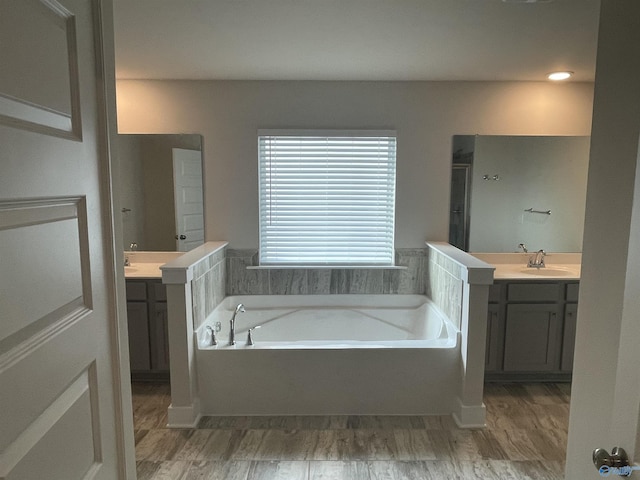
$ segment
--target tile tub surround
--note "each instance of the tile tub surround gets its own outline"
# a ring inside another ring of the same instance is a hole
[[[194,270],[194,277],[192,281],[193,317],[194,329],[199,328],[213,311],[222,301],[225,297],[226,277],[226,262],[224,249],[223,249],[210,256],[204,261],[197,264]]]
[[[563,480],[569,414],[570,386],[566,384],[490,384],[483,395],[487,408],[487,428],[483,430],[460,430],[449,417],[393,416],[235,417],[203,417],[196,428],[180,430],[166,429],[166,409],[170,402],[168,385],[133,384],[133,401],[138,480],[236,479],[241,480],[273,479],[335,480],[482,479]]]
[[[232,249],[228,248],[226,254],[227,269],[226,288],[227,295],[273,295],[292,294],[296,295],[317,294],[424,294],[426,255],[426,249],[412,249],[396,248],[396,266],[406,267],[401,269],[355,268],[344,269],[320,268],[280,269],[276,268],[256,269],[246,268],[258,266],[258,252],[254,249]]]

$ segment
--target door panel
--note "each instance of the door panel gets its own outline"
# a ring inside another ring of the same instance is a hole
[[[90,309],[90,279],[88,273],[88,258],[81,253],[89,248],[84,219],[86,215],[84,201],[78,198],[21,202],[3,202],[0,206],[0,244],[9,249],[14,246],[12,255],[4,255],[2,263],[3,271],[17,271],[38,272],[29,277],[28,286],[21,282],[16,282],[14,276],[0,275],[0,303],[6,315],[0,323],[0,346],[7,350],[18,345],[36,332],[63,322],[64,318]]]
[[[76,26],[76,16],[61,3],[51,0],[7,0],[0,3],[0,63],[3,73],[0,77],[0,122],[48,134],[77,139],[81,139],[80,100]]]
[[[98,423],[94,421],[96,408],[95,369],[91,368],[83,373],[69,387],[65,389],[37,420],[30,425],[7,452],[9,460],[15,460],[15,465],[11,465],[10,473],[6,479],[85,478],[90,474],[99,470],[100,455]],[[14,446],[21,444],[26,452],[23,456],[11,450],[20,450]]]
[[[556,304],[513,304],[507,306],[504,358],[504,371],[546,371],[558,369],[558,339],[561,333]]]
[[[95,23],[109,1],[71,0],[5,0],[0,3],[0,59],[3,66],[0,84],[0,404],[0,479],[123,479],[123,420],[119,413],[119,391],[114,388],[118,368],[116,310],[110,224],[108,146],[105,136],[105,120],[101,103],[104,79],[96,77],[103,67],[95,52],[102,53],[102,32]]]

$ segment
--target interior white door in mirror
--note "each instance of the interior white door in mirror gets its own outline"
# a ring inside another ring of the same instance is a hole
[[[0,4],[0,77],[0,320],[0,479],[105,479],[125,478],[123,431],[133,426],[122,417],[119,375],[113,257],[109,191],[108,144],[103,57],[104,48],[110,52],[111,25],[104,32],[97,20],[112,9],[110,1],[72,0],[3,0]],[[3,36],[10,31],[9,41]]]
[[[176,231],[176,250],[186,252],[204,243],[204,226],[203,207],[202,170],[201,151],[174,148],[172,149],[173,157],[174,181],[174,191]]]

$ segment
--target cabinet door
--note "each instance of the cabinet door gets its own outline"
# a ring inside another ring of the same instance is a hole
[[[149,334],[148,315],[147,306],[146,302],[127,302],[128,327],[129,341],[130,366],[132,371],[136,371],[149,370],[151,365],[150,360]]]
[[[504,328],[500,312],[500,305],[494,304],[489,304],[488,308],[487,329],[485,361],[485,373],[491,373],[501,371],[502,369],[503,332]]]
[[[572,370],[574,352],[577,315],[577,304],[567,304],[565,308],[564,325],[562,350],[561,369],[564,372],[571,372]]]
[[[514,372],[554,371],[559,369],[559,357],[561,330],[561,323],[558,317],[558,308],[556,304],[513,304],[507,306],[505,341],[504,370]]]
[[[153,312],[151,320],[151,343],[152,347],[151,356],[151,368],[156,371],[169,371],[169,354],[168,331],[168,327],[167,304],[163,302],[157,302],[153,304]]]

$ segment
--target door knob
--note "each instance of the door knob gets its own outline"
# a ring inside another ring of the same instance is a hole
[[[592,460],[602,477],[606,477],[611,475],[624,476],[630,476],[633,470],[638,470],[640,467],[636,466],[631,466],[628,455],[624,449],[620,447],[614,447],[610,455],[605,449],[598,448],[593,451]]]
[[[596,448],[593,452],[592,456],[593,462],[597,469],[600,471],[602,470],[602,467],[612,467],[612,460],[611,456],[605,449],[601,448]]]
[[[612,464],[613,467],[622,467],[629,466],[630,464],[629,458],[626,452],[623,448],[619,447],[614,447],[611,454]]]
[[[182,234],[178,235],[176,235],[175,238],[176,240],[180,239],[178,240],[185,240],[187,238],[186,235]]]

